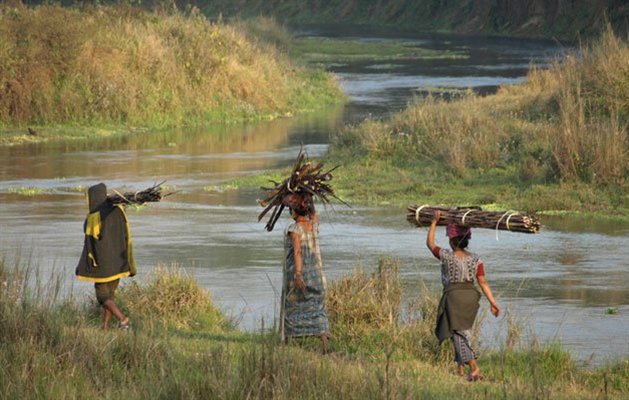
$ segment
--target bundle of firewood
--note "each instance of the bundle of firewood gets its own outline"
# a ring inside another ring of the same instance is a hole
[[[172,192],[164,194],[162,192],[162,186],[164,182],[161,182],[141,191],[120,193],[114,190],[114,193],[107,196],[107,200],[110,204],[117,205],[141,205],[148,202],[159,202],[162,198],[172,194]]]
[[[539,219],[532,215],[528,215],[513,211],[485,211],[478,207],[456,207],[436,206],[422,205],[424,206],[412,205],[407,206],[407,221],[412,224],[418,227],[430,226],[436,210],[440,210],[441,215],[437,225],[446,225],[452,223],[473,228],[484,228],[526,233],[537,233],[541,226]]]
[[[284,202],[285,197],[291,194],[297,194],[311,200],[318,198],[322,203],[326,204],[330,203],[331,198],[335,198],[342,202],[336,195],[333,189],[329,183],[332,178],[331,172],[338,167],[325,171],[322,163],[314,163],[308,160],[302,148],[299,153],[297,159],[289,177],[280,182],[270,181],[275,186],[260,188],[268,192],[266,198],[262,200],[258,200],[259,204],[264,208],[258,217],[258,222],[272,209],[272,213],[265,227],[267,231],[271,231],[286,206]]]

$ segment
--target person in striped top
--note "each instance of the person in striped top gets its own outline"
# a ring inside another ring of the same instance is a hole
[[[465,365],[469,368],[467,376],[468,380],[475,381],[483,377],[476,361],[477,355],[470,343],[471,331],[479,306],[480,292],[474,283],[476,282],[489,301],[492,315],[499,317],[500,310],[493,296],[485,275],[485,267],[479,256],[467,250],[471,236],[471,228],[453,224],[447,225],[446,232],[451,250],[437,246],[435,240],[436,227],[441,215],[440,211],[436,211],[429,229],[426,244],[434,256],[441,261],[441,279],[443,286],[443,294],[440,301],[435,332],[441,344],[446,339],[451,338],[453,343],[458,372],[461,376],[465,376]]]

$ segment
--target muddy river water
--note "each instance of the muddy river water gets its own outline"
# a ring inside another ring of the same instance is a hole
[[[283,216],[273,233],[266,233],[256,218],[259,208],[255,200],[261,194],[254,190],[229,190],[220,185],[230,179],[291,163],[303,142],[310,156],[325,154],[329,135],[345,123],[359,121],[366,117],[381,118],[404,107],[412,99],[436,88],[467,88],[486,93],[496,90],[496,85],[522,82],[529,64],[546,65],[560,50],[554,43],[516,39],[381,32],[371,29],[317,27],[301,30],[301,34],[360,40],[399,40],[431,49],[461,51],[466,58],[423,60],[367,61],[331,66],[350,99],[347,104],[294,118],[250,125],[173,130],[84,142],[65,142],[0,148],[0,255],[10,262],[16,257],[27,258],[45,274],[62,273],[75,296],[93,295],[90,284],[74,282],[73,271],[81,251],[85,200],[79,189],[104,180],[111,188],[144,188],[162,179],[180,192],[156,205],[129,212],[139,273],[136,279],[145,282],[158,264],[182,266],[206,288],[225,312],[238,319],[241,329],[252,330],[271,325],[276,316],[281,276],[282,232],[289,220]],[[629,224],[546,216],[541,234],[527,235],[476,229],[470,248],[484,258],[489,281],[503,310],[521,323],[525,340],[558,341],[585,362],[599,364],[629,353]],[[327,278],[332,280],[358,267],[373,269],[382,256],[398,257],[407,294],[417,293],[423,284],[439,288],[439,266],[424,246],[426,230],[413,229],[405,222],[405,210],[354,205],[351,209],[340,206],[322,213],[321,244]],[[480,337],[485,348],[501,348],[509,319],[489,317],[483,300],[484,325]],[[46,194],[28,197],[15,192],[24,186],[44,189]],[[438,241],[445,245],[443,230],[438,231]]]

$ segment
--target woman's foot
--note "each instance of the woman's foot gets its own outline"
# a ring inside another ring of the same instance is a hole
[[[129,318],[127,317],[119,322],[118,325],[118,329],[123,330],[127,330],[131,327]]]
[[[457,374],[460,376],[465,376],[465,369],[464,365],[458,365],[457,368]]]
[[[322,347],[322,354],[328,354],[330,351],[330,339],[331,335],[328,333],[326,333],[321,335]]]
[[[473,382],[478,381],[483,379],[484,377],[480,369],[476,369],[471,372],[470,373],[467,378],[468,381]]]

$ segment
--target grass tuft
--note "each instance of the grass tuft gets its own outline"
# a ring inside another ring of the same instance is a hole
[[[195,280],[182,269],[176,265],[169,268],[160,265],[152,274],[151,280],[145,285],[140,285],[135,281],[121,290],[120,297],[130,313],[144,322],[154,323],[156,322],[181,328],[227,329],[231,327],[231,323],[218,309],[213,303],[208,292],[199,287]]]

